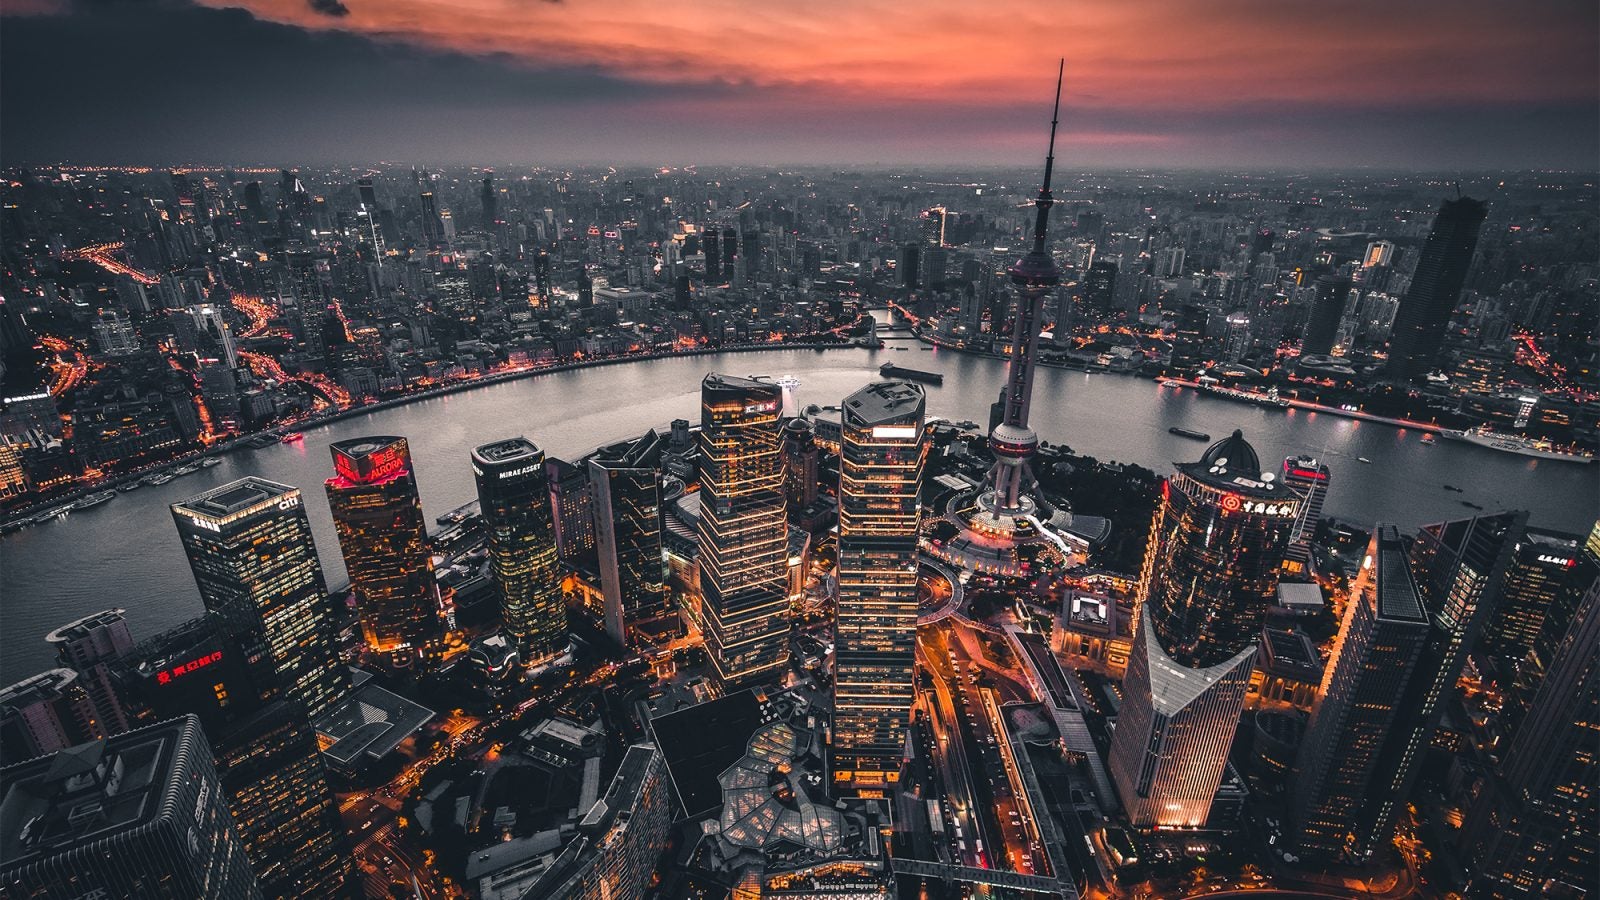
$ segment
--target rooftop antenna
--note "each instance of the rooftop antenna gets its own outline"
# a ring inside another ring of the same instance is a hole
[[[1058,65],[1058,79],[1053,107],[1052,119],[1043,182],[1041,189],[1035,203],[1038,210],[1034,238],[1034,252],[1043,253],[1045,246],[1048,212],[1053,203],[1051,191],[1054,157],[1054,147],[1059,119],[1059,108],[1064,72],[1064,58],[1060,58]]]

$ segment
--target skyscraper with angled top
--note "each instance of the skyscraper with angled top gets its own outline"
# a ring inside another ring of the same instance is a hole
[[[842,406],[842,446],[840,458],[840,506],[832,763],[834,787],[843,791],[880,793],[897,782],[914,692],[914,666],[917,608],[919,492],[927,451],[924,390],[913,383],[887,382],[871,384],[846,398]]]
[[[430,656],[441,649],[444,631],[439,592],[426,533],[426,526],[406,438],[376,435],[337,442],[330,446],[336,475],[324,484],[355,597],[365,643],[370,652],[386,656],[395,665],[408,665],[418,656]]]
[[[698,526],[700,599],[697,618],[703,630],[708,654],[723,685],[742,685],[777,676],[787,660],[787,596],[788,544],[778,426],[783,394],[778,384],[712,373],[702,381],[702,426],[699,434],[701,499]]]
[[[1487,204],[1469,197],[1460,197],[1443,201],[1422,250],[1409,288],[1399,304],[1391,332],[1386,370],[1390,378],[1402,381],[1414,380],[1432,370],[1437,364],[1446,327],[1459,299],[1487,213]]]
[[[523,661],[534,666],[561,654],[568,646],[568,623],[558,562],[544,452],[525,438],[517,437],[479,446],[471,454],[480,507],[488,532],[491,567],[502,596],[502,619],[507,634],[516,642]]]
[[[1301,498],[1262,467],[1255,449],[1237,432],[1211,446],[1197,462],[1177,465],[1175,474],[1164,483],[1139,586],[1135,641],[1123,687],[1124,701],[1110,751],[1110,771],[1131,822],[1138,827],[1199,827],[1205,825],[1224,771],[1253,666],[1256,634],[1275,599],[1281,561],[1299,513]]]

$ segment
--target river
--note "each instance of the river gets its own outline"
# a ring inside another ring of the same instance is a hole
[[[392,434],[408,437],[428,520],[475,498],[467,453],[478,444],[521,433],[553,455],[570,458],[679,418],[698,419],[698,382],[708,371],[795,377],[797,403],[834,403],[876,376],[883,361],[945,374],[943,386],[928,388],[930,414],[985,423],[1003,379],[1004,362],[898,340],[884,350],[780,350],[652,360],[540,375],[397,406],[310,429],[302,443],[231,452],[219,465],[167,483],[120,495],[112,502],[0,538],[0,683],[10,683],[52,664],[43,635],[63,623],[107,607],[126,607],[136,638],[154,634],[198,613],[202,607],[166,505],[236,478],[254,475],[302,487],[329,583],[340,586],[346,579],[321,482],[331,474],[328,443],[361,435]],[[1595,520],[1600,488],[1600,466],[1541,461],[1449,441],[1421,446],[1419,432],[1306,411],[1272,409],[1225,400],[1131,376],[1044,368],[1039,370],[1031,421],[1043,439],[1094,456],[1169,471],[1172,461],[1196,459],[1206,445],[1167,433],[1174,425],[1222,436],[1240,427],[1270,467],[1292,452],[1321,455],[1333,470],[1324,514],[1363,522],[1390,521],[1405,527],[1472,514],[1462,499],[1488,508],[1529,508],[1535,525],[1585,533]],[[1464,494],[1443,490],[1446,483],[1464,488]]]

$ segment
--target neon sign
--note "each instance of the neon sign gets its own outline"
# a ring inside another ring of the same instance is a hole
[[[165,685],[169,683],[175,678],[209,666],[221,660],[223,651],[218,650],[211,653],[161,671],[156,674],[157,683]]]

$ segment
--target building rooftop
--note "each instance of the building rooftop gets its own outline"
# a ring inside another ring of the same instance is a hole
[[[1376,576],[1377,610],[1379,617],[1386,620],[1425,623],[1427,619],[1426,612],[1415,586],[1408,558],[1397,528],[1392,525],[1379,525],[1378,530],[1378,554],[1374,564],[1377,568]]]
[[[477,463],[497,466],[522,460],[533,460],[542,453],[535,444],[521,436],[478,446],[472,452],[472,458]]]
[[[55,668],[38,673],[9,686],[0,689],[0,711],[13,707],[23,707],[57,698],[78,679],[78,672],[67,668]]]
[[[121,608],[111,608],[81,618],[60,627],[49,633],[45,638],[46,642],[51,644],[66,643],[81,639],[97,628],[106,626],[125,620],[126,610]]]
[[[355,668],[355,688],[344,702],[320,716],[313,724],[321,739],[331,742],[323,752],[330,761],[343,768],[357,768],[363,764],[362,756],[371,761],[382,759],[434,717],[435,712],[387,690],[373,682],[370,674]]]
[[[1211,487],[1260,499],[1297,499],[1293,492],[1277,482],[1277,473],[1263,470],[1258,453],[1243,437],[1242,431],[1236,429],[1231,435],[1211,445],[1197,462],[1178,464],[1177,468],[1186,475]]]
[[[657,745],[662,750],[680,807],[688,818],[699,818],[717,809],[722,804],[722,787],[717,777],[746,754],[748,742],[763,720],[761,704],[752,690],[743,690],[723,697],[653,718],[650,723]]]
[[[60,854],[172,814],[178,781],[174,771],[187,768],[189,758],[209,750],[195,718],[185,717],[130,731],[107,740],[97,740],[4,768],[0,783],[0,858],[6,868],[25,865],[37,856]]]
[[[253,510],[288,494],[297,493],[297,488],[253,476],[244,478],[213,489],[173,505],[173,509],[185,514],[196,514],[216,519],[224,518]]]
[[[872,383],[848,396],[843,403],[845,415],[852,423],[862,425],[897,423],[920,416],[924,412],[926,403],[924,390],[918,385],[897,381]]]
[[[1280,607],[1296,611],[1318,611],[1325,605],[1321,587],[1314,583],[1280,581],[1277,594],[1277,601]]]

